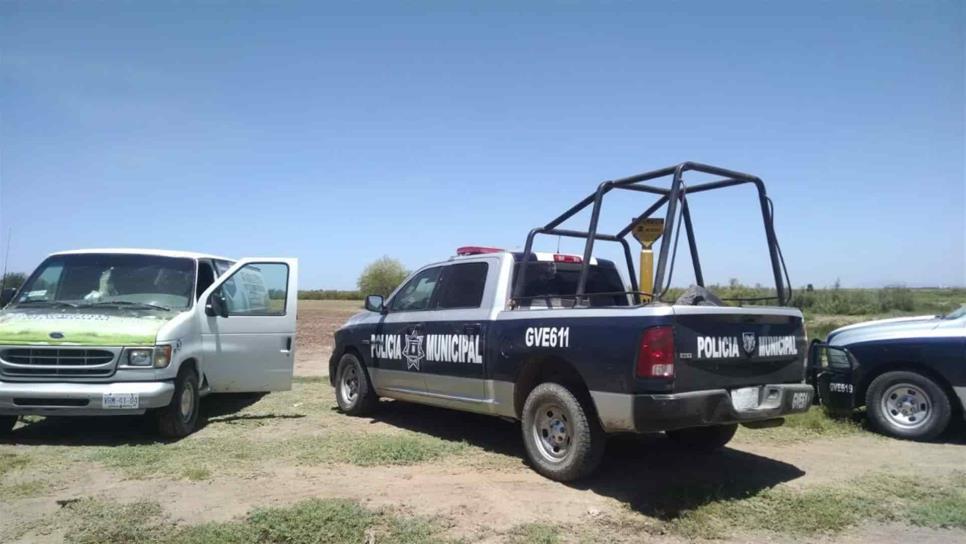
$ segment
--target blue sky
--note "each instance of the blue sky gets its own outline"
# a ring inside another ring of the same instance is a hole
[[[463,244],[521,247],[527,230],[550,220],[603,181],[692,159],[754,173],[764,178],[776,206],[776,226],[794,284],[864,286],[966,284],[966,126],[964,16],[962,2],[897,2],[743,2],[490,4],[462,7],[442,2],[333,6],[282,3],[0,3],[0,243],[13,233],[9,269],[29,271],[51,251],[83,247],[134,246],[197,250],[233,256],[298,256],[304,288],[352,288],[364,264],[386,253],[413,267],[448,256]],[[750,190],[696,196],[692,207],[707,279],[770,283],[759,213]],[[605,205],[604,230],[615,230],[650,202],[628,193]],[[677,286],[691,281],[686,266],[675,275]]]

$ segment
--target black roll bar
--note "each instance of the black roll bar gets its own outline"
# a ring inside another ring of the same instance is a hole
[[[685,162],[680,164],[616,180],[610,180],[600,183],[594,192],[542,227],[531,230],[527,237],[519,273],[514,286],[513,297],[515,301],[523,298],[527,271],[533,252],[533,241],[537,235],[552,235],[586,239],[576,294],[578,306],[586,294],[586,285],[594,244],[598,240],[620,243],[623,248],[635,303],[641,302],[633,260],[627,236],[640,221],[648,218],[663,206],[667,205],[661,246],[655,270],[654,293],[646,293],[654,300],[660,300],[670,286],[670,277],[665,278],[672,238],[681,221],[687,235],[690,254],[697,284],[704,287],[704,279],[686,194],[720,189],[750,183],[756,186],[763,220],[779,305],[787,305],[791,297],[791,288],[783,257],[774,230],[772,205],[761,179],[749,174],[694,162]],[[604,196],[614,189],[618,189],[659,195],[658,199],[615,235],[597,233]],[[563,223],[589,206],[592,206],[588,229],[584,231],[557,228]],[[688,187],[683,180],[683,175],[688,170],[717,176],[721,179]],[[641,183],[671,176],[671,186],[667,189]]]

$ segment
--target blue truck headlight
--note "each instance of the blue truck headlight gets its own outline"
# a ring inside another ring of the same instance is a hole
[[[145,366],[143,367],[151,366],[153,361],[153,349],[132,349],[127,351],[128,364],[131,366]]]

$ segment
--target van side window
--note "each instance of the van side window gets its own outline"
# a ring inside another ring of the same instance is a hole
[[[200,297],[204,291],[214,283],[215,277],[214,269],[209,261],[205,260],[201,260],[198,264],[198,274],[196,292],[196,299]]]
[[[225,298],[227,308],[230,315],[255,316],[286,316],[286,304],[288,284],[288,266],[281,263],[250,263],[240,268],[220,286],[220,292]]]
[[[437,305],[441,309],[468,308],[479,308],[482,302],[489,264],[485,262],[470,262],[450,265],[444,268]]]
[[[390,311],[420,311],[429,309],[431,300],[441,272],[441,267],[433,267],[420,272],[402,287],[393,298],[390,305]]]

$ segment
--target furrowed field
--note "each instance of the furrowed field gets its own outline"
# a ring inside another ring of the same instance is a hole
[[[712,540],[731,542],[966,542],[966,432],[961,424],[938,443],[924,444],[896,441],[866,432],[863,420],[832,420],[817,409],[789,419],[783,428],[741,431],[728,449],[709,456],[676,449],[660,435],[613,439],[599,475],[573,486],[547,481],[525,467],[518,425],[493,418],[386,401],[374,418],[349,418],[338,413],[326,375],[333,331],[362,305],[356,300],[300,300],[295,383],[292,391],[262,397],[209,398],[206,402],[207,424],[197,433],[176,443],[159,442],[141,419],[29,419],[0,445],[0,542],[74,542],[91,543],[152,542],[409,543],[432,542],[630,542]],[[819,337],[838,326],[880,316],[942,313],[966,302],[966,290],[892,288],[885,290],[796,290],[795,303],[806,312],[809,336]],[[758,291],[735,284],[716,290],[724,298],[754,296]]]

